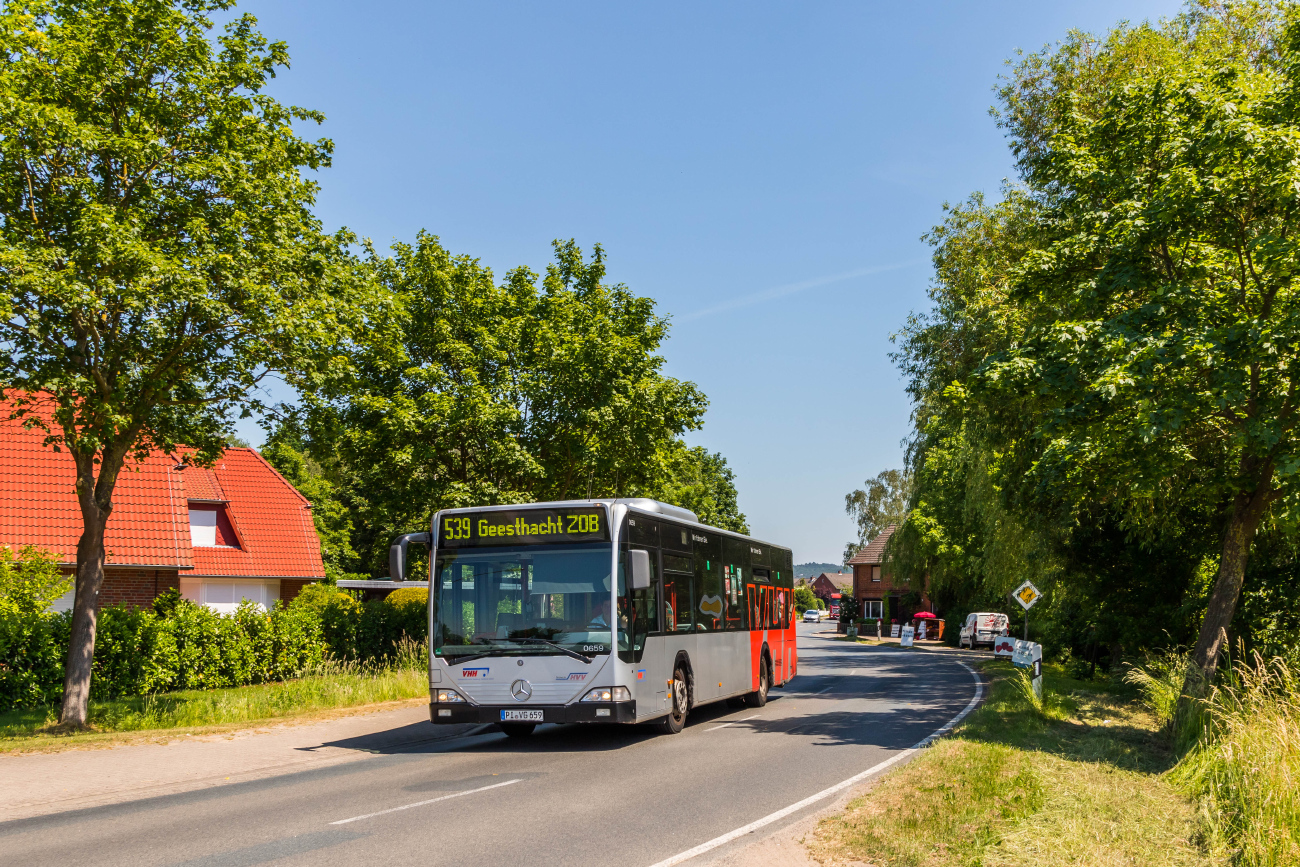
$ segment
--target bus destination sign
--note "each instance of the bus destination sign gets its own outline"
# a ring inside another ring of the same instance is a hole
[[[610,539],[605,510],[599,507],[574,507],[570,508],[499,510],[442,515],[438,530],[438,546],[442,548],[485,547],[606,541]]]

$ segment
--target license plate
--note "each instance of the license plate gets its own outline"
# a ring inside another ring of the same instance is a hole
[[[501,710],[501,721],[512,721],[543,722],[543,711],[539,710]]]

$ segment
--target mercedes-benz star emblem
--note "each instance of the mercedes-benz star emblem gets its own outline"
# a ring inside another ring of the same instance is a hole
[[[518,679],[511,684],[510,691],[512,696],[518,701],[526,701],[532,696],[532,688],[530,683],[526,680],[522,679]]]

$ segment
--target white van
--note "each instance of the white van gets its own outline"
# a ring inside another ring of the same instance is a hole
[[[968,647],[973,649],[978,645],[987,645],[992,646],[997,638],[1008,635],[1009,620],[1007,615],[999,613],[987,613],[982,612],[969,614],[959,633],[959,647]]]

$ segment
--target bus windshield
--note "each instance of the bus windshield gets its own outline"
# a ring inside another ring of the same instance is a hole
[[[607,542],[581,545],[539,545],[438,551],[434,588],[437,615],[433,638],[434,651],[450,662],[468,655],[523,655],[576,652],[586,655],[610,652],[612,639],[611,588],[612,547]]]

